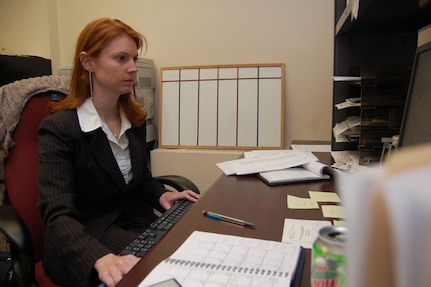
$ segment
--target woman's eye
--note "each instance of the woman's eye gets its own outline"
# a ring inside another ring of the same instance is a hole
[[[117,59],[121,62],[127,61],[126,60],[126,56],[117,56]]]

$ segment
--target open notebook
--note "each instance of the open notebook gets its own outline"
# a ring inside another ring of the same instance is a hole
[[[257,175],[265,182],[270,185],[277,185],[308,181],[325,180],[329,179],[333,173],[332,168],[318,161],[314,161],[309,163],[301,165],[301,166],[278,170],[262,172]]]
[[[138,287],[148,286],[172,278],[176,279],[183,287],[197,286],[202,287],[208,286],[219,287],[232,286],[256,287],[269,286],[299,286],[301,278],[304,260],[304,252],[302,247],[293,244],[228,235],[218,234],[198,231],[194,231],[176,252],[155,267]]]

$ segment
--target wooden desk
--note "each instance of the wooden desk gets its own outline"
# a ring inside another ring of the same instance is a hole
[[[124,287],[137,286],[150,271],[160,262],[171,255],[186,239],[192,232],[196,230],[270,240],[281,241],[285,218],[328,220],[328,218],[323,218],[321,209],[299,209],[295,210],[287,208],[287,194],[303,197],[309,197],[308,191],[334,191],[334,181],[323,181],[277,186],[269,186],[255,176],[226,176],[222,175],[214,184],[201,198],[172,228],[129,273],[117,286]],[[212,211],[256,223],[257,228],[253,229],[230,223],[211,219],[202,214],[203,210]],[[310,286],[310,266],[311,250],[306,248],[306,256],[301,284],[301,286]],[[324,162],[330,163],[330,153],[315,154]]]

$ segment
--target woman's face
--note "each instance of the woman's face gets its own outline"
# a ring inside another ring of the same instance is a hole
[[[93,90],[94,96],[105,96],[109,95],[116,96],[131,92],[134,84],[137,70],[135,62],[137,58],[138,53],[136,44],[132,38],[126,35],[122,35],[111,40],[107,46],[103,49],[98,57],[92,59],[93,73]]]

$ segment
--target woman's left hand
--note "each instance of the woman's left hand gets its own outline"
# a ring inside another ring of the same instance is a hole
[[[201,195],[196,193],[191,190],[185,190],[182,192],[167,192],[163,193],[159,200],[161,206],[166,210],[172,207],[173,204],[177,201],[182,199],[186,199],[192,202],[196,202],[200,197],[200,196]]]

